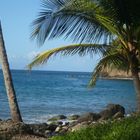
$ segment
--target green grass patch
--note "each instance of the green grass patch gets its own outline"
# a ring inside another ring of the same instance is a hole
[[[95,126],[91,126],[84,129],[79,130],[81,131],[71,132],[66,134],[62,136],[57,136],[50,139],[53,140],[140,140],[140,117],[129,117],[131,118],[126,118],[119,121],[117,121],[111,122],[111,121],[104,124],[98,124]]]

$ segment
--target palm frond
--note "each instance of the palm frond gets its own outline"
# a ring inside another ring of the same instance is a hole
[[[117,52],[111,53],[109,53],[102,58],[97,65],[94,70],[92,74],[91,79],[89,83],[89,87],[91,87],[95,86],[96,81],[97,79],[100,75],[103,70],[107,68],[111,69],[115,69],[120,70],[129,71],[130,67],[128,61],[126,60],[128,59],[123,56],[123,55],[116,51]]]
[[[58,54],[65,55],[73,55],[78,54],[81,56],[88,54],[93,55],[99,53],[103,56],[93,72],[89,85],[92,86],[94,85],[96,80],[99,76],[101,71],[105,68],[123,70],[128,72],[133,64],[132,65],[132,60],[131,47],[127,44],[131,43],[135,48],[135,52],[136,58],[140,59],[140,40],[139,42],[140,30],[139,26],[140,20],[140,9],[139,11],[140,4],[140,0],[135,0],[135,3],[131,0],[94,0],[42,0],[42,9],[37,19],[33,23],[33,27],[32,38],[36,38],[40,46],[44,43],[46,39],[51,39],[56,38],[62,36],[65,38],[70,38],[74,41],[79,41],[80,43],[87,42],[91,44],[80,44],[67,46],[53,49],[39,54],[35,58],[28,66],[30,69],[34,66],[47,62],[50,57]],[[108,45],[96,44],[100,41],[104,42]]]
[[[38,38],[37,39],[40,44],[42,44],[45,42],[46,38],[51,39],[49,38],[54,38],[59,37],[64,35],[66,39],[67,38],[69,37],[71,38],[75,41],[84,41],[92,43],[95,42],[99,41],[100,39],[108,41],[111,36],[109,29],[114,32],[118,34],[118,31],[115,26],[112,26],[112,28],[107,28],[111,25],[115,25],[115,24],[112,20],[112,19],[104,15],[104,12],[102,8],[98,6],[98,4],[91,0],[43,0],[43,6],[44,8],[40,13],[38,17],[33,23],[33,31],[31,36],[34,38]],[[103,25],[108,24],[105,26]]]
[[[72,55],[70,56],[77,54],[80,56],[85,56],[83,55],[90,54],[92,57],[95,54],[101,54],[101,55],[106,51],[108,47],[110,47],[109,45],[99,44],[74,44],[72,45],[71,45],[63,47],[53,49],[46,51],[42,53],[41,53],[34,58],[33,62],[31,62],[28,66],[28,67],[30,70],[33,66],[46,63],[51,56],[56,56],[54,55],[60,54],[64,56],[68,55]]]

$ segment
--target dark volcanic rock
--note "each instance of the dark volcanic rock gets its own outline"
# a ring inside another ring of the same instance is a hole
[[[109,104],[106,108],[105,110],[104,110],[99,113],[87,113],[80,116],[78,115],[73,115],[69,117],[68,118],[73,121],[64,123],[63,120],[61,123],[61,120],[66,119],[67,117],[63,115],[59,115],[50,119],[51,122],[52,120],[51,124],[41,123],[43,124],[26,124],[22,122],[20,123],[15,123],[11,120],[1,121],[0,119],[0,140],[3,139],[16,140],[43,140],[47,139],[52,136],[61,135],[62,135],[69,131],[76,131],[82,128],[86,128],[87,126],[97,124],[103,121],[103,122],[107,122],[106,120],[111,118],[116,119],[124,117],[125,111],[124,107],[120,105],[116,104]]]
[[[58,125],[52,124],[48,125],[47,131],[48,130],[49,130],[53,132],[54,132]]]
[[[33,134],[39,136],[47,137],[52,135],[57,127],[59,125],[53,124],[49,124],[49,125],[45,123],[41,124],[30,124],[30,129],[31,129]]]
[[[115,113],[120,112],[124,114],[125,114],[125,108],[122,106],[118,104],[109,104],[108,106],[107,104],[107,109],[111,110],[113,114],[114,113],[115,115]]]
[[[112,118],[115,114],[119,112],[123,115],[125,114],[125,108],[122,106],[118,104],[111,104],[107,105],[106,109],[100,112],[99,114],[101,115],[101,119],[104,120]]]
[[[63,123],[62,121],[58,121],[57,124],[58,125],[60,126],[64,124]]]
[[[36,135],[43,136],[44,136],[45,132],[48,128],[48,124],[44,123],[42,124],[31,124],[29,125],[31,130],[32,130],[32,133]]]
[[[101,115],[100,117],[100,114],[94,113],[89,113],[91,112],[84,114],[79,117],[78,122],[78,123],[88,121],[98,121],[96,120],[100,119]]]

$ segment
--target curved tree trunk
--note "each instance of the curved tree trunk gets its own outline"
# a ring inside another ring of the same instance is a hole
[[[134,72],[132,73],[134,85],[137,97],[137,112],[140,113],[140,79],[138,73],[139,72]]]
[[[1,23],[0,26],[0,60],[2,65],[2,69],[5,83],[5,86],[8,98],[10,108],[12,119],[15,122],[21,122],[22,120],[19,109],[16,97],[14,88],[11,75],[10,71],[9,66],[7,55],[6,53],[4,41],[2,32]]]

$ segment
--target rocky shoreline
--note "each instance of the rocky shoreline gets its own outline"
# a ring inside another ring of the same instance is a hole
[[[120,119],[124,117],[125,115],[125,109],[123,106],[116,104],[109,104],[104,110],[98,113],[89,112],[82,115],[76,115],[68,116],[60,115],[53,117],[48,120],[48,123],[37,124],[33,124],[17,123],[12,122],[12,120],[8,120],[4,121],[0,120],[0,139],[9,140],[45,140],[53,136],[60,135],[62,135],[68,132],[73,132],[85,127],[93,125],[100,123],[104,123],[108,121],[109,120]]]

